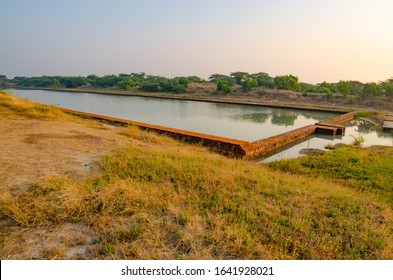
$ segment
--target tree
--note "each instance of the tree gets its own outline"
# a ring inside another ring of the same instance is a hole
[[[363,89],[363,85],[364,87],[363,83],[362,83],[358,81],[348,81],[350,88],[350,94],[361,94],[361,93]]]
[[[6,86],[5,85],[8,81],[8,77],[7,79],[6,75],[0,75],[0,87]]]
[[[373,95],[377,95],[381,94],[382,90],[381,86],[376,83],[372,82],[370,83],[368,83],[364,84],[363,88],[361,92],[361,95],[366,97],[369,96]]]
[[[189,76],[187,77],[190,82],[199,83],[203,82],[204,80],[201,78],[197,76]]]
[[[178,79],[178,83],[181,85],[182,85],[187,88],[190,82],[190,80],[186,77],[181,77]]]
[[[239,72],[234,72],[229,75],[233,78],[234,78],[235,82],[240,85],[241,85],[244,80],[248,77],[250,76],[247,72],[243,72],[237,71]]]
[[[286,75],[284,76],[276,76],[274,79],[275,86],[279,89],[282,89],[296,91],[300,91],[301,89],[301,87],[298,81],[298,77],[291,75]]]
[[[337,92],[336,85],[333,83],[328,83],[325,81],[323,82],[320,84],[319,83],[319,87],[328,88],[330,92],[335,93]]]
[[[219,80],[217,83],[217,92],[224,94],[227,94],[231,92],[232,90],[232,88],[228,81],[224,80]]]
[[[242,82],[242,86],[243,90],[248,91],[252,89],[257,87],[258,85],[258,83],[256,79],[254,78],[249,77],[247,78]]]
[[[75,88],[80,86],[88,84],[87,83],[87,78],[81,77],[61,77],[59,81],[60,85],[61,85],[67,88]]]
[[[140,84],[139,88],[141,91],[150,92],[158,92],[159,90],[159,84],[156,82],[147,81]]]
[[[349,82],[340,80],[341,81],[337,83],[336,87],[338,92],[342,93],[345,96],[351,92],[349,91],[351,91]]]
[[[217,83],[222,80],[227,81],[230,86],[234,85],[236,81],[233,77],[220,74],[213,74],[209,77],[209,81],[213,83]]]
[[[393,78],[391,78],[381,83],[381,86],[385,95],[388,96],[393,96]]]
[[[274,78],[270,76],[266,73],[262,72],[261,72],[250,75],[250,77],[257,79],[258,85],[259,86],[261,86],[269,88],[274,88]]]

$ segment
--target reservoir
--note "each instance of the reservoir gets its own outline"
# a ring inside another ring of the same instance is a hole
[[[140,122],[196,132],[251,142],[279,134],[337,116],[336,113],[289,109],[256,106],[180,100],[130,96],[108,95],[88,93],[14,89],[7,91],[13,94],[33,101],[79,111],[103,115]]]
[[[74,110],[162,126],[228,138],[252,142],[283,133],[321,121],[336,117],[338,113],[267,107],[262,106],[231,104],[146,97],[95,94],[90,93],[16,89],[6,91],[14,95],[44,104],[52,105]],[[354,138],[361,137],[365,139],[363,146],[381,145],[393,146],[393,134],[378,130],[371,124],[363,120],[353,120],[345,124],[346,132],[344,136],[331,136],[314,134],[296,142],[281,148],[272,155],[263,159],[262,162],[298,157],[300,150],[305,148],[324,149],[328,144],[333,145],[338,143],[353,144]]]

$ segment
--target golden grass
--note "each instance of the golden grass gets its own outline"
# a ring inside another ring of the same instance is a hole
[[[20,230],[39,227],[53,227],[65,223],[82,224],[91,228],[96,235],[96,258],[129,259],[288,259],[381,259],[393,257],[391,249],[387,245],[392,243],[392,213],[389,207],[362,194],[322,179],[310,180],[305,177],[274,172],[247,162],[227,159],[198,153],[186,155],[167,148],[162,151],[148,150],[135,144],[121,149],[103,159],[101,163],[103,173],[81,181],[77,178],[55,177],[34,185],[28,190],[16,196],[6,191],[0,195],[0,214],[17,224]],[[49,258],[56,258],[55,254]]]
[[[183,144],[169,138],[133,128],[122,133],[133,139],[128,146],[120,148],[104,157],[100,162],[101,172],[83,179],[70,176],[54,176],[44,181],[32,184],[29,189],[16,194],[9,190],[2,190],[0,194],[0,219],[13,229],[0,236],[0,258],[5,259],[16,251],[21,252],[15,256],[30,258],[22,253],[32,249],[28,240],[33,233],[43,228],[49,232],[68,224],[88,229],[93,240],[88,257],[98,259],[393,259],[393,220],[392,209],[381,199],[323,178],[316,178],[277,171],[245,161],[225,158],[209,152],[201,147]],[[34,248],[37,258],[54,259],[66,259],[72,242],[63,241],[59,247]],[[49,237],[43,242],[52,242]]]
[[[62,121],[69,121],[90,126],[97,126],[96,123],[89,120],[80,118],[64,112],[60,109],[53,106],[46,105],[32,102],[30,100],[17,97],[11,95],[0,91],[0,116],[3,118],[11,118],[16,115],[21,116],[28,118],[35,119],[54,119]]]

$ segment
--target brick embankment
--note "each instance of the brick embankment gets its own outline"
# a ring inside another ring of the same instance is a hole
[[[266,155],[281,147],[285,146],[298,140],[306,137],[314,133],[315,133],[316,127],[315,125],[309,125],[304,127],[297,129],[281,134],[264,139],[254,142],[250,143],[246,148],[246,154],[245,158],[254,158]]]
[[[76,115],[86,116],[97,119],[104,120],[116,123],[128,124],[137,126],[140,128],[149,130],[168,135],[186,142],[195,143],[200,143],[205,146],[215,151],[230,157],[242,157],[246,155],[246,148],[249,144],[249,142],[238,140],[215,136],[211,135],[188,131],[155,125],[139,122],[94,114],[62,108],[60,108],[64,111]]]
[[[177,129],[122,119],[72,110],[62,108],[63,111],[77,115],[81,115],[112,122],[134,125],[142,128],[169,135],[173,137],[187,142],[198,143],[224,155],[232,157],[242,157],[247,159],[261,157],[270,153],[281,147],[285,146],[315,133],[320,126],[318,124],[314,125],[310,125],[281,134],[250,143],[250,142],[232,139],[194,132]],[[328,128],[330,126],[335,127],[352,119],[355,113],[351,112],[320,123],[322,125]]]
[[[349,112],[338,116],[331,119],[326,120],[321,122],[316,123],[316,125],[340,125],[345,123],[353,119],[356,113],[357,112]]]

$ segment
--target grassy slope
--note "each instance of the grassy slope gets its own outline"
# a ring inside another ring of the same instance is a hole
[[[95,258],[178,259],[370,259],[393,258],[392,210],[382,199],[346,186],[346,181],[332,183],[329,179],[287,173],[244,161],[224,158],[199,147],[183,144],[164,136],[159,136],[130,127],[126,135],[132,139],[130,144],[103,158],[100,163],[102,172],[85,179],[66,177],[52,177],[45,181],[32,184],[30,189],[18,194],[0,190],[0,218],[17,224],[17,229],[12,235],[20,236],[35,228],[44,227],[49,230],[65,223],[82,224],[89,227],[95,234]],[[9,250],[20,250],[27,244],[7,244],[9,238],[0,243],[5,256]],[[9,110],[17,100],[9,101],[5,110],[3,96],[0,94],[0,111]],[[36,117],[28,112],[34,108],[23,110],[11,110],[16,114],[22,114]],[[64,258],[64,254],[57,252],[45,258]]]
[[[287,160],[270,163],[270,166],[278,170],[289,172],[295,174],[301,174],[313,177],[323,177],[354,189],[379,196],[382,199],[387,201],[393,210],[393,149],[390,147],[373,147],[365,149],[357,147],[344,146],[320,156],[312,157],[303,157],[293,160]]]

